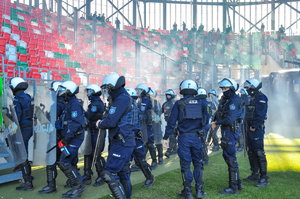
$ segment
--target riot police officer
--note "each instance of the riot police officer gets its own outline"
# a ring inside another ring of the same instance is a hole
[[[28,87],[28,83],[21,78],[17,77],[10,79],[9,85],[15,97],[13,103],[15,107],[15,110],[20,127],[27,154],[28,154],[28,144],[29,140],[33,134],[33,100],[30,95],[29,95],[24,92]],[[33,186],[32,182],[33,178],[31,175],[31,166],[28,160],[25,161],[25,162],[20,165],[20,167],[24,181],[20,186],[16,188],[16,190],[21,191],[29,191],[33,190]]]
[[[151,88],[150,89],[150,93],[149,91],[150,98],[152,102],[153,106],[151,112],[152,112],[152,116],[154,133],[154,139],[156,147],[158,154],[158,164],[163,164],[163,151],[162,138],[161,121],[160,119],[162,111],[161,110],[161,106],[159,102],[158,102],[156,98],[157,94],[155,90]]]
[[[77,99],[76,95],[79,91],[79,87],[72,81],[67,81],[58,86],[57,95],[63,97],[63,99],[67,104],[59,120],[56,124],[57,129],[61,129],[62,140],[57,144],[61,150],[66,148],[62,154],[61,154],[59,162],[57,163],[60,169],[66,176],[71,185],[72,189],[61,196],[67,198],[73,198],[80,197],[82,193],[86,188],[82,182],[82,177],[78,171],[77,167],[78,159],[78,150],[83,141],[84,137],[84,129],[85,125],[84,120],[84,111],[81,103]]]
[[[213,89],[212,89],[208,92],[209,98],[208,105],[211,111],[210,110],[210,115],[212,118],[217,109],[216,105],[211,98],[213,97],[217,98],[217,94],[215,90]],[[218,151],[219,149],[219,140],[217,134],[217,132],[219,128],[219,126],[213,130],[212,133],[213,144],[214,146],[212,147],[212,151]]]
[[[91,167],[94,153],[98,136],[99,130],[96,126],[97,121],[102,119],[103,117],[104,109],[104,105],[101,99],[100,98],[102,91],[101,93],[101,88],[96,84],[91,84],[86,87],[87,96],[90,101],[90,103],[86,112],[85,111],[85,116],[88,122],[88,124],[87,128],[89,128],[92,144],[92,150],[91,154],[87,155],[84,155],[84,170],[83,183],[87,185],[91,184],[91,178],[92,172]],[[105,183],[103,179],[101,177],[101,172],[103,171],[105,164],[105,160],[102,156],[98,156],[95,164],[97,173],[98,173],[98,176],[93,186],[100,186],[104,184]],[[103,141],[103,148],[99,150],[103,151],[104,149],[105,138]]]
[[[223,150],[223,157],[228,166],[229,178],[229,187],[219,192],[222,194],[238,194],[238,189],[243,189],[243,186],[239,177],[239,170],[237,161],[236,156],[236,150],[235,146],[236,144],[236,140],[238,136],[238,129],[239,124],[237,119],[239,118],[239,114],[241,114],[240,106],[241,102],[240,98],[235,93],[238,88],[237,83],[233,79],[225,78],[220,82],[219,87],[223,90],[223,95],[220,101],[217,114],[219,114],[215,121],[211,122],[212,129],[215,129],[219,124],[221,127],[221,135],[222,133],[221,142],[221,147]]]
[[[107,162],[102,173],[102,177],[108,185],[114,197],[118,199],[129,198],[131,197],[131,192],[132,188],[130,180],[130,172],[129,168],[132,153],[136,144],[133,131],[135,122],[134,117],[135,108],[133,107],[131,98],[124,88],[125,84],[125,77],[114,73],[112,73],[104,77],[101,88],[107,90],[113,102],[105,119],[97,121],[96,125],[100,129],[109,129],[110,148],[107,159]]]
[[[264,139],[265,129],[264,122],[266,117],[268,106],[268,99],[260,90],[263,84],[256,79],[253,78],[248,80],[244,83],[244,88],[246,88],[249,95],[251,96],[249,104],[246,105],[246,112],[245,114],[247,142],[248,152],[248,156],[252,173],[252,174],[243,180],[250,181],[259,181],[256,185],[258,187],[263,187],[269,184],[267,173],[267,161],[264,150]],[[261,174],[259,176],[258,170]]]
[[[164,114],[164,118],[167,123],[171,114],[172,109],[175,103],[175,99],[174,99],[176,96],[175,92],[171,89],[170,89],[166,91],[165,95],[167,100],[162,106],[162,113]],[[176,154],[177,152],[177,146],[176,131],[175,134],[171,134],[169,137],[169,147],[164,155],[168,158],[171,156],[169,155]]]
[[[57,163],[52,164],[54,165],[47,165],[46,169],[47,177],[47,186],[43,187],[44,188],[37,193],[42,194],[56,193],[56,184],[57,170],[56,165]],[[58,120],[66,106],[66,104],[62,96],[57,96],[57,103],[56,112],[57,116],[56,120]],[[54,92],[56,92],[60,84],[61,86],[61,82],[54,82],[56,81],[52,82],[50,86],[50,90]],[[57,144],[61,139],[62,141],[61,131],[62,130],[57,129],[56,133],[57,135],[56,136]],[[58,162],[60,158],[61,154],[61,152],[60,150],[56,150],[56,162]]]
[[[178,155],[180,159],[180,163],[183,182],[184,189],[178,195],[183,198],[189,199],[193,198],[192,193],[192,187],[193,175],[194,173],[194,178],[196,182],[196,198],[203,198],[207,195],[204,191],[203,184],[203,166],[202,162],[203,156],[203,148],[202,141],[204,134],[203,129],[206,125],[208,123],[207,119],[209,116],[207,112],[207,104],[202,100],[195,98],[194,95],[197,95],[197,84],[192,80],[183,80],[179,86],[180,92],[184,97],[180,100],[175,102],[171,112],[170,118],[169,118],[164,137],[164,146],[168,148],[168,144],[167,140],[170,135],[174,134],[174,130],[177,120],[178,122],[178,129],[179,133],[178,142]],[[195,169],[192,175],[190,169],[190,165],[192,161]]]
[[[152,170],[156,169],[157,165],[158,167],[156,155],[156,150],[154,144],[154,139],[153,124],[151,110],[153,106],[149,96],[150,89],[146,84],[142,83],[137,85],[136,89],[139,96],[138,105],[139,109],[142,111],[143,115],[143,117],[142,115],[143,120],[141,125],[143,134],[147,135],[147,139],[145,147],[145,156],[147,153],[149,149],[149,151],[152,160],[151,167]]]
[[[130,87],[126,87],[125,89],[132,98],[133,100],[133,104],[136,108],[137,111],[135,116],[136,118],[136,122],[135,126],[134,131],[136,146],[132,155],[137,167],[141,168],[141,169],[143,173],[146,178],[145,184],[142,186],[146,188],[151,187],[155,180],[154,176],[151,174],[151,170],[150,166],[145,159],[145,154],[143,137],[140,124],[142,119],[142,115],[140,110],[139,110],[137,106],[136,101],[138,98],[138,96],[134,88]]]
[[[203,149],[203,165],[209,165],[209,161],[208,150],[206,142],[207,137],[210,126],[210,125],[208,122],[207,124],[204,129],[203,128],[205,135],[204,133],[204,138],[202,139]],[[203,102],[207,104],[207,109],[206,109],[209,115],[210,115],[211,111],[210,106],[209,108],[208,103],[206,99],[207,97],[207,93],[205,89],[203,88],[198,88],[197,93],[196,99],[202,100]],[[206,118],[207,121],[209,121],[209,118]]]

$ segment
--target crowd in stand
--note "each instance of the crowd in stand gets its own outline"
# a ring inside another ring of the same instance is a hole
[[[87,17],[87,20],[93,20],[93,18],[96,18],[97,21],[102,22],[111,23],[108,18],[106,20],[105,18],[105,14],[103,13],[102,15],[100,14],[97,15],[97,11],[96,10],[94,14],[90,13]],[[116,27],[116,29],[120,29],[120,24],[121,24],[119,19],[117,17],[115,21]],[[85,19],[83,13],[82,16],[81,15],[80,19]]]

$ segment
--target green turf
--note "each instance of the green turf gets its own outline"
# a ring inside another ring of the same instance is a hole
[[[213,153],[214,155],[210,157],[210,165],[204,167],[204,188],[209,198],[293,198],[299,198],[300,191],[299,186],[300,172],[300,139],[288,139],[278,135],[272,134],[266,136],[265,143],[266,153],[268,161],[268,174],[270,178],[270,185],[263,188],[259,188],[255,187],[253,182],[243,182],[245,189],[240,191],[238,196],[224,196],[217,193],[228,186],[228,177],[227,166],[224,161],[221,153]],[[139,198],[178,198],[177,194],[183,189],[181,175],[179,167],[179,159],[176,155],[167,160],[164,160],[164,164],[153,171],[156,179],[154,185],[150,188],[141,188],[145,179],[141,172],[132,172],[131,177],[133,186],[132,199]],[[15,191],[15,187],[19,185],[19,182],[13,182],[0,185],[0,198],[19,199],[37,199],[41,198],[46,199],[61,198],[61,194],[67,191],[63,186],[67,178],[58,170],[57,187],[58,192],[56,194],[40,195],[37,193],[46,183],[45,167],[33,167],[32,173],[35,178],[34,183],[34,190],[29,192],[19,192]],[[110,198],[110,192],[107,185],[95,188],[89,185],[86,191],[82,194],[82,198],[87,199]],[[250,173],[248,159],[243,157],[243,153],[239,153],[237,156],[240,167],[240,174],[241,178],[247,177]],[[83,158],[81,157],[79,162],[80,172],[83,173]],[[2,175],[9,170],[4,171],[0,171]],[[96,176],[95,174],[92,179],[95,180]],[[195,189],[193,193],[195,197]],[[151,162],[148,158],[149,164]]]

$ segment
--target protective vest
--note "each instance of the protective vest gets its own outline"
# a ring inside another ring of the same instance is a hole
[[[21,103],[22,107],[22,112],[21,116],[20,123],[24,120],[31,120],[32,122],[33,118],[34,106],[33,101],[34,103],[34,99],[33,97],[32,99],[30,95],[26,94],[27,95],[30,97],[29,99],[27,99],[23,96],[22,95],[18,95],[17,98],[20,98],[24,100],[25,102],[26,103]]]
[[[126,125],[130,125],[135,126],[137,121],[138,121],[138,109],[136,108],[136,104],[129,95],[121,94],[123,95],[129,98],[130,98],[130,104],[120,119],[118,123],[118,126],[121,127]]]
[[[245,105],[245,119],[247,122],[251,122],[251,124],[253,120],[254,120],[256,112],[256,103],[255,105],[258,95],[259,97],[260,92],[259,94],[254,96],[254,99],[250,100],[249,104]]]
[[[173,99],[170,100],[164,103],[163,107],[164,117],[167,122],[168,122],[169,118],[171,114],[171,112],[175,102]]]
[[[181,123],[185,120],[194,120],[201,119],[203,118],[202,111],[201,101],[194,98],[195,97],[192,97],[181,100],[178,102],[179,114],[179,123]]]

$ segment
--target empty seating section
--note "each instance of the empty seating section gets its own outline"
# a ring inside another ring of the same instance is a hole
[[[0,34],[0,52],[4,57],[5,71],[9,77],[14,76],[13,66],[19,66],[22,78],[26,72],[26,77],[37,79],[42,78],[43,74],[49,71],[52,78],[56,80],[68,80],[71,71],[71,79],[78,84],[82,83],[80,77],[75,72],[78,70],[84,70],[87,74],[91,73],[102,74],[100,75],[90,75],[90,83],[101,83],[104,75],[113,72],[112,63],[113,26],[109,27],[103,24],[97,24],[97,31],[96,42],[97,50],[95,54],[92,51],[92,30],[91,21],[79,19],[78,28],[78,46],[74,45],[74,21],[62,15],[62,35],[58,35],[57,26],[57,19],[56,15],[46,11],[46,24],[42,24],[42,10],[38,8],[32,9],[32,14],[29,13],[28,5],[20,3],[19,6],[7,0],[0,0],[0,19],[2,24]],[[138,29],[133,26],[124,26],[124,30],[117,33],[117,72],[121,74],[134,77],[135,75],[135,43],[130,37],[137,39],[142,43],[159,52],[165,54],[175,60],[179,61],[179,67],[181,67],[180,62],[190,60],[194,54],[212,53],[219,54],[226,54],[234,58],[239,57],[242,64],[246,64],[250,56],[258,56],[270,49],[269,54],[278,62],[282,61],[284,52],[286,52],[286,59],[300,61],[300,44],[297,38],[290,38],[282,35],[280,36],[274,32],[256,33],[241,35],[233,33],[226,35],[216,32],[204,32],[200,34],[196,32],[159,30]],[[152,74],[152,82],[160,82],[160,76],[154,75],[161,72],[161,61],[160,57],[145,48],[141,54],[141,77],[144,74]],[[135,80],[127,79],[128,83],[132,83],[132,87],[136,85]],[[267,43],[267,35],[270,39]],[[15,75],[19,75],[16,71]]]

